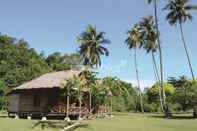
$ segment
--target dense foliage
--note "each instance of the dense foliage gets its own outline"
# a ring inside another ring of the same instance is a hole
[[[169,78],[167,83],[164,84],[165,91],[168,104],[169,107],[172,112],[186,112],[192,110],[196,111],[197,102],[196,104],[197,98],[197,82],[188,79],[184,76],[182,76],[178,78],[172,77]],[[147,111],[152,112],[156,112],[160,111],[159,98],[159,87],[157,83],[156,84],[151,87],[152,88],[147,88],[144,93],[145,97],[147,104],[146,102]]]
[[[66,85],[65,86],[65,93],[67,94],[68,88],[69,90],[71,99],[69,100],[71,101],[75,100],[77,104],[78,103],[80,103],[76,101],[79,100],[79,95],[77,92],[81,91],[85,91],[86,92],[81,99],[86,105],[90,104],[91,101],[91,105],[94,111],[98,106],[103,106],[107,105],[107,107],[112,106],[113,111],[123,112],[130,111],[137,111],[138,109],[138,99],[137,88],[133,87],[132,85],[121,80],[115,77],[106,77],[101,79],[96,77],[94,72],[84,71],[83,71],[81,75],[77,76],[65,81]],[[91,93],[91,97],[85,94],[87,93]],[[93,76],[91,78],[87,77],[89,76]]]
[[[46,59],[42,54],[38,54],[35,50],[35,49],[29,47],[28,43],[24,40],[22,39],[18,40],[14,38],[7,35],[0,35],[0,109],[8,107],[7,106],[7,98],[5,95],[10,89],[19,85],[23,83],[39,76],[43,74],[48,72],[55,71],[70,69],[71,67],[75,67],[79,65],[80,65],[79,55],[74,54],[69,55],[65,54],[62,57],[60,53],[56,53],[49,55]]]
[[[69,54],[71,55],[67,54],[61,55],[61,53],[57,52],[54,53],[49,55],[46,59],[46,61],[48,64],[52,69],[53,70],[55,71],[68,70],[72,68],[76,68],[80,67],[80,58],[78,54]]]

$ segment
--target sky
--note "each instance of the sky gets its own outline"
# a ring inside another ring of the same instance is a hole
[[[0,0],[0,32],[3,34],[7,34],[17,38],[23,38],[28,41],[31,47],[36,49],[39,52],[44,52],[46,56],[51,53],[55,52],[68,53],[75,53],[78,45],[76,38],[86,27],[87,25],[91,24],[96,26],[98,31],[106,31],[106,38],[111,39],[111,44],[107,47],[110,53],[110,57],[102,57],[102,65],[98,70],[100,77],[111,76],[115,76],[128,82],[132,82],[135,86],[136,78],[134,67],[133,51],[128,49],[124,42],[126,38],[126,32],[137,22],[143,17],[149,15],[153,15],[153,5],[148,5],[146,0],[16,0]],[[164,75],[166,80],[170,76],[175,76],[186,75],[191,78],[185,54],[181,40],[179,28],[175,26],[171,26],[165,21],[166,11],[160,10],[164,7],[165,3],[160,3],[159,20],[160,18],[159,24],[160,28],[164,59]],[[195,56],[197,56],[197,12],[192,12],[194,17],[193,22],[188,22],[183,25],[186,40],[189,48],[191,59],[195,73],[197,73],[197,61]],[[138,51],[138,61],[141,83],[142,87],[151,86],[154,82],[153,72],[151,62],[151,56],[143,51]],[[191,0],[191,3],[197,4],[197,0]]]

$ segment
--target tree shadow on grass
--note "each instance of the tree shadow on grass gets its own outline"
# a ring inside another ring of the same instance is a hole
[[[35,123],[34,124],[31,128],[33,129],[36,128],[41,128],[42,130],[51,128],[54,129],[62,129],[73,124],[73,122],[58,121],[39,121]],[[73,131],[79,128],[87,128],[89,127],[88,124],[84,123],[82,123],[73,128],[68,131]]]
[[[78,126],[76,126],[73,128],[67,131],[74,131],[79,128],[91,129],[88,124],[84,123],[79,124]]]
[[[0,114],[0,118],[7,118],[9,116],[1,115]]]
[[[56,129],[62,129],[66,126],[70,125],[71,123],[59,121],[37,121],[39,122],[35,122],[33,126],[30,128],[34,128],[32,129],[36,128],[40,128],[44,130],[45,129],[51,128]]]
[[[184,120],[197,119],[195,118],[191,115],[174,115],[170,117],[167,118],[163,115],[150,115],[150,117],[154,118],[167,119],[171,119],[180,120]]]

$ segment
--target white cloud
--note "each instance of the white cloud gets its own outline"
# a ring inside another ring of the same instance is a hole
[[[102,66],[98,69],[98,73],[99,72],[108,76],[110,75],[114,75],[113,76],[115,75],[118,76],[121,72],[124,68],[125,69],[128,63],[129,62],[125,59],[121,59],[123,60],[120,60],[119,64],[107,64]]]
[[[100,73],[101,77],[110,76],[116,76],[120,78],[122,80],[132,84],[132,85],[137,86],[137,81],[133,78],[131,79],[127,78],[125,79],[120,77],[120,74],[121,76],[124,72],[125,74],[125,70],[129,63],[127,59],[123,59],[119,61],[119,64],[113,64],[109,63],[101,66],[97,71]],[[143,90],[144,88],[152,86],[154,84],[154,80],[140,80],[141,89]]]
[[[152,80],[140,80],[140,85],[142,90],[147,87],[149,87],[153,85],[154,83],[154,81]],[[137,86],[137,81],[135,80],[122,79],[125,81],[134,85],[135,86]]]

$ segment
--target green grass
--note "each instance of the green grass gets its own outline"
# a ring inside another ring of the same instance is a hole
[[[86,128],[82,128],[75,130],[78,131],[197,131],[197,120],[188,118],[189,117],[176,117],[173,119],[164,119],[160,117],[156,116],[154,117],[150,115],[145,115],[145,116],[137,114],[127,114],[125,115],[118,115],[111,119],[103,119],[90,121],[86,122],[90,125]]]
[[[151,115],[131,114],[119,114],[114,117],[115,118],[109,119],[100,119],[85,121],[84,124],[88,124],[88,127],[84,126],[84,128],[79,128],[75,130],[78,131],[197,131],[197,119],[190,119],[192,118],[185,116],[187,115],[173,117],[175,118],[173,119],[164,119],[160,117],[157,115]],[[31,120],[18,120],[6,118],[1,118],[0,116],[0,131],[60,131],[60,129],[66,124],[63,122],[58,122],[60,121],[43,123],[42,124],[37,122],[39,121]]]
[[[5,111],[0,110],[0,116],[7,116],[7,112]]]
[[[44,122],[45,123],[38,121],[34,120],[30,120],[22,119],[18,120],[6,118],[0,118],[0,131],[60,131],[66,124],[65,122],[61,121],[62,122],[58,121],[54,121]]]

